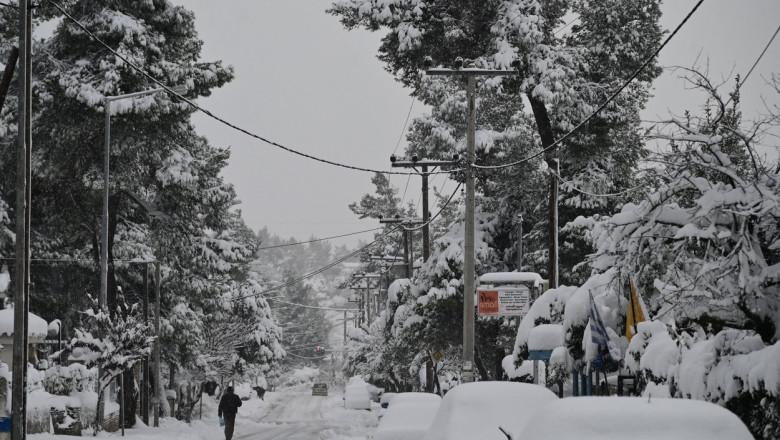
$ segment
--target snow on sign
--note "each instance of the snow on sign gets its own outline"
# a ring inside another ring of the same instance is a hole
[[[501,286],[478,291],[478,305],[479,315],[486,316],[524,316],[527,312],[530,306],[531,291],[528,286],[521,285],[519,286]]]

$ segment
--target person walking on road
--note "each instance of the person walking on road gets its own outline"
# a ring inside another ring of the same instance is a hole
[[[225,393],[220,400],[218,408],[218,415],[220,418],[224,418],[226,440],[230,440],[232,439],[238,407],[242,406],[242,401],[234,392],[234,388],[230,386],[226,388]]]

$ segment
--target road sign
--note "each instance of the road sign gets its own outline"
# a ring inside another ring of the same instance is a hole
[[[436,361],[440,360],[443,356],[439,351],[435,351],[433,354],[433,357]]]
[[[514,286],[499,286],[492,288],[478,291],[478,297],[479,315],[484,316],[524,316],[527,312],[530,306],[531,291],[526,285],[516,285]]]

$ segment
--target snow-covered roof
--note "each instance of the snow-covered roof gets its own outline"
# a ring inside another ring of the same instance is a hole
[[[533,283],[534,286],[538,286],[544,282],[544,280],[538,273],[532,272],[493,272],[491,273],[487,273],[480,276],[480,284],[501,284],[524,283]]]
[[[46,321],[40,317],[32,313],[28,313],[28,337],[41,338],[46,338],[48,330],[48,325]],[[6,309],[0,310],[0,335],[13,335],[14,331],[14,308],[8,308]]]

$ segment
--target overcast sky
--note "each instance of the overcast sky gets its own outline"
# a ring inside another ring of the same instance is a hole
[[[238,125],[281,144],[326,159],[372,169],[390,170],[389,156],[395,151],[411,106],[413,117],[425,111],[383,68],[376,56],[381,34],[358,31],[346,32],[335,17],[325,14],[331,0],[171,0],[195,12],[197,29],[204,43],[203,60],[219,59],[235,67],[236,79],[200,102],[205,108]],[[370,173],[342,169],[296,156],[228,128],[198,113],[193,119],[198,131],[216,145],[231,147],[232,156],[224,177],[236,186],[245,220],[254,230],[267,226],[272,233],[301,240],[345,234],[379,226],[375,220],[359,220],[346,206],[373,190]],[[661,64],[691,66],[697,56],[715,78],[726,78],[734,73],[746,73],[780,24],[780,0],[707,0],[661,54]],[[689,92],[675,73],[665,73],[655,84],[654,96],[643,118],[650,119],[697,107],[700,97]],[[761,94],[777,103],[779,99],[762,86],[770,71],[780,72],[780,39],[779,35],[742,90],[746,118],[762,109]],[[697,1],[693,0],[667,0],[661,25],[673,30]],[[412,178],[404,200],[420,200],[419,178]],[[371,233],[335,240],[336,244],[356,245],[358,238],[369,239]],[[451,191],[455,185],[438,176],[431,184]],[[394,176],[392,180],[403,195],[408,178]],[[397,151],[402,154],[405,143],[404,137]]]

